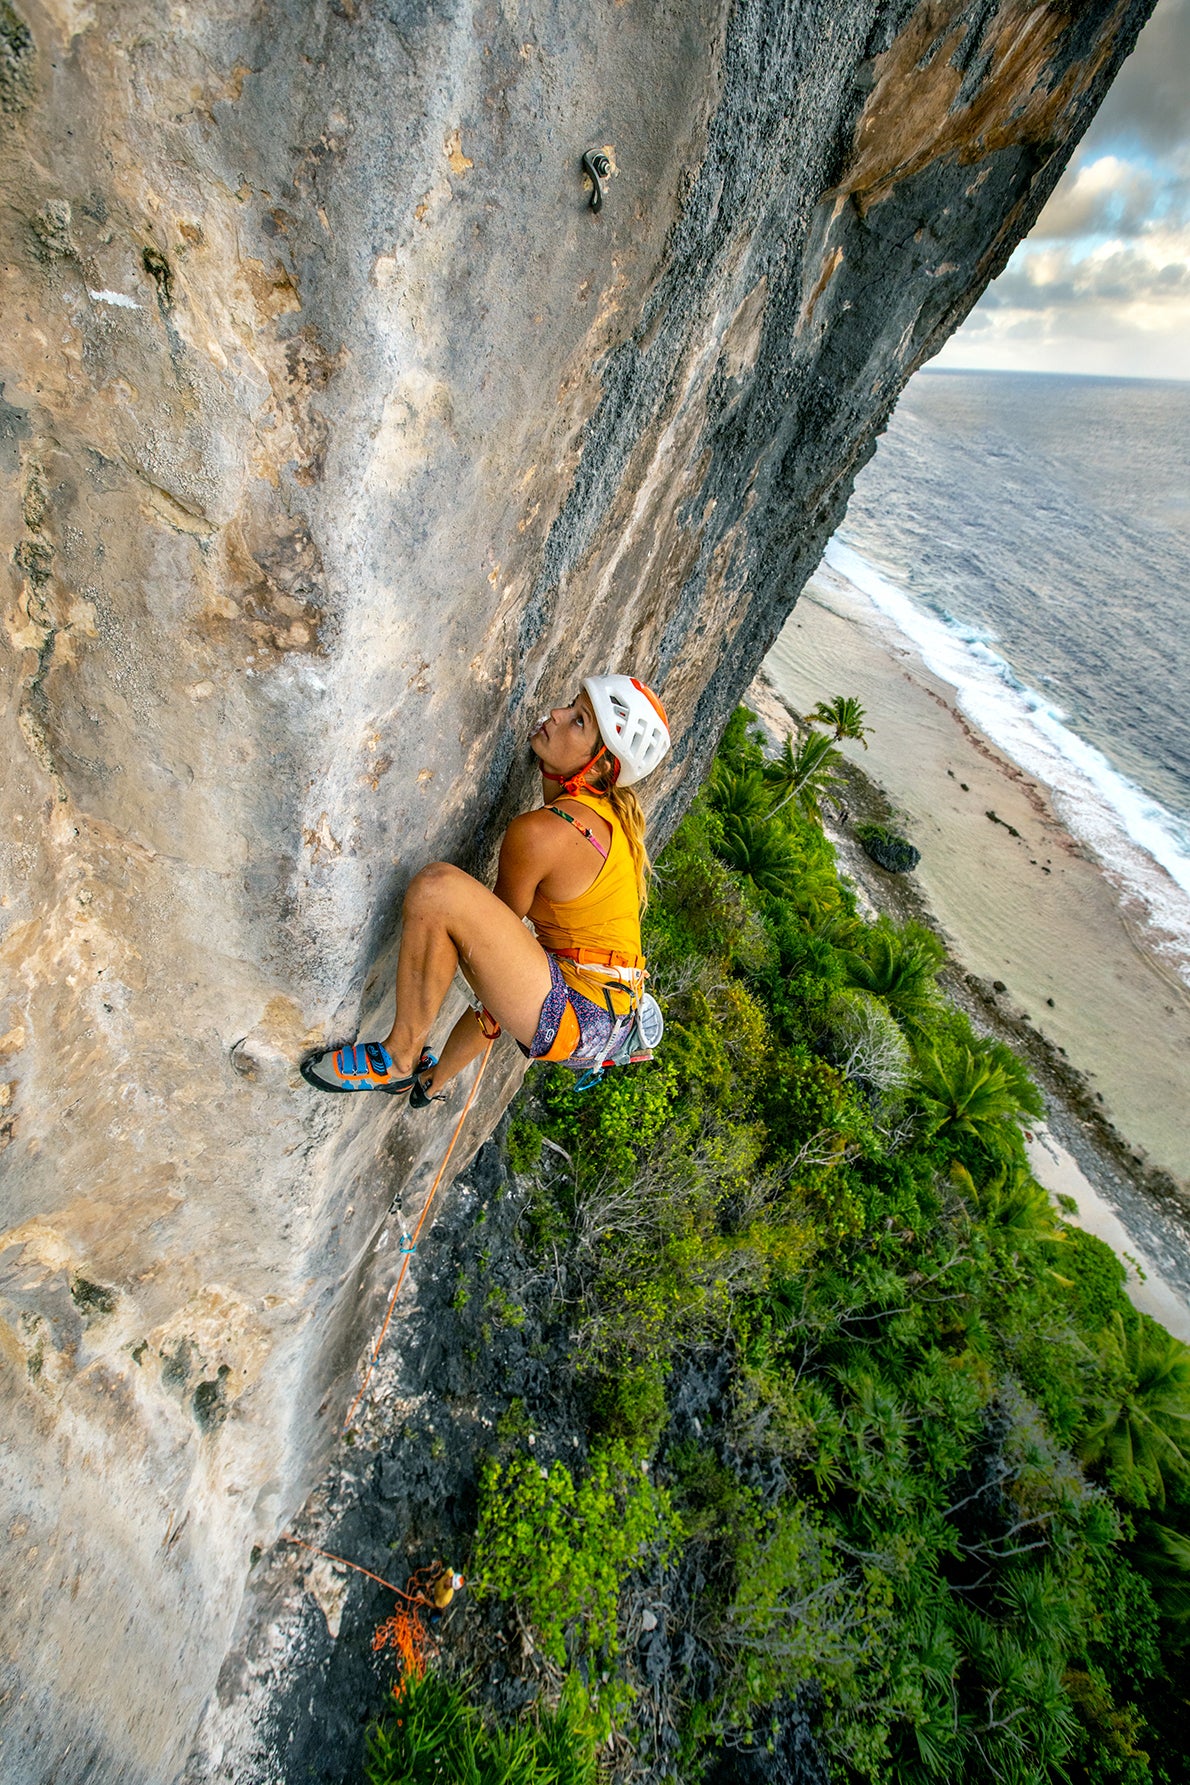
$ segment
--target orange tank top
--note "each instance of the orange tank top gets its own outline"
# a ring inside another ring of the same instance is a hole
[[[538,889],[528,913],[542,947],[557,956],[559,967],[566,984],[601,1005],[607,988],[617,1015],[628,1008],[645,964],[641,954],[640,903],[635,870],[627,838],[610,802],[584,791],[571,797],[595,811],[612,830],[607,855],[589,889],[571,900],[554,902]]]

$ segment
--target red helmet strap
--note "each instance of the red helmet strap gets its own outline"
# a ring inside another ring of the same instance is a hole
[[[607,747],[602,744],[595,754],[576,774],[561,781],[561,790],[564,795],[571,796],[584,789],[586,777],[601,757],[607,754]],[[613,780],[618,777],[619,769],[618,759],[613,758],[615,765]],[[548,772],[543,765],[540,765],[544,777]]]

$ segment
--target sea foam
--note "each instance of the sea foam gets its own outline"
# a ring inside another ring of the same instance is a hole
[[[837,536],[827,545],[825,565],[873,605],[913,647],[931,672],[954,688],[960,710],[1008,757],[1047,788],[1062,819],[1074,835],[1090,847],[1121,891],[1142,901],[1162,952],[1178,959],[1179,971],[1190,984],[1190,828],[1122,775],[1101,751],[1071,729],[1061,708],[1022,681],[995,648],[996,635],[926,609]]]

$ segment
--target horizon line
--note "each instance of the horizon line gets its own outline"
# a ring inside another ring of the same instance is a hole
[[[1042,369],[1030,367],[941,366],[928,363],[918,369],[918,373],[943,376],[960,375],[1019,376],[1059,379],[1078,379],[1090,382],[1122,382],[1159,385],[1190,385],[1190,377],[1167,376],[1157,377],[1149,375],[1121,373],[1100,373]]]

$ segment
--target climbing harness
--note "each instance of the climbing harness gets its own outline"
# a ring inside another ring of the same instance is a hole
[[[590,1089],[601,1080],[606,1068],[651,1062],[664,1031],[664,1018],[657,1000],[643,989],[647,973],[642,959],[610,951],[576,948],[550,950],[559,957],[572,961],[592,983],[592,990],[601,990],[609,1015],[620,1032],[614,1048],[600,1064],[592,1066],[588,1058],[570,1069],[583,1074],[575,1088],[580,1092]],[[628,1012],[616,1013],[610,994],[615,989],[630,998]],[[567,1066],[567,1059],[553,1062]],[[632,1018],[625,1026],[625,1017]]]
[[[380,1331],[370,1354],[363,1381],[345,1417],[343,1431],[349,1429],[356,1411],[370,1383],[412,1255],[416,1251],[417,1243],[463,1126],[480,1086],[491,1052],[490,1043],[481,1057],[479,1069],[459,1117],[442,1161],[422,1208],[412,1235],[403,1235],[400,1243],[401,1265],[389,1299]]]
[[[583,1092],[592,1088],[601,1081],[606,1068],[646,1063],[652,1060],[663,1035],[664,1019],[659,1004],[651,994],[641,991],[632,1010],[632,1021],[611,1055],[597,1066],[587,1068],[575,1087],[577,1092]]]

